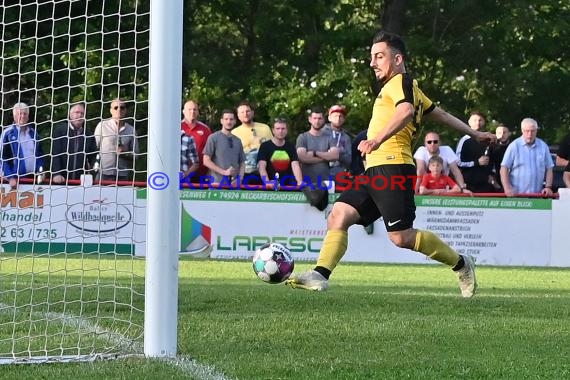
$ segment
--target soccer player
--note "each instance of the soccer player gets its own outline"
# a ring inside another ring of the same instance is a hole
[[[294,288],[322,291],[328,289],[328,279],[346,251],[348,243],[348,228],[355,224],[368,225],[382,216],[390,239],[396,246],[416,251],[449,266],[457,275],[462,296],[468,298],[473,297],[477,286],[474,259],[469,256],[461,256],[432,232],[412,228],[415,217],[414,182],[416,172],[411,151],[411,141],[423,116],[467,134],[484,143],[491,143],[497,140],[494,134],[473,130],[459,119],[437,107],[422,92],[415,81],[407,74],[405,66],[406,54],[405,44],[399,36],[381,31],[373,38],[370,66],[383,86],[375,101],[366,139],[359,144],[358,150],[366,156],[366,176],[371,179],[370,183],[374,184],[374,177],[381,176],[390,182],[383,190],[376,190],[371,184],[343,192],[334,205],[327,222],[327,231],[315,269],[294,276],[285,283]],[[408,179],[403,186],[398,180],[404,177]]]

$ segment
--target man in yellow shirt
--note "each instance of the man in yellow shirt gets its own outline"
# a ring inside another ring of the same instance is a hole
[[[475,131],[457,118],[437,107],[419,88],[416,82],[406,72],[405,66],[406,52],[405,44],[399,36],[381,31],[373,38],[370,65],[379,81],[384,84],[375,101],[366,139],[359,143],[358,150],[365,156],[366,164],[365,180],[369,183],[345,191],[337,200],[328,219],[327,234],[324,240],[316,266],[313,270],[292,277],[286,284],[294,288],[322,291],[328,289],[328,278],[345,253],[348,245],[348,228],[355,224],[368,225],[382,216],[390,239],[396,246],[416,251],[449,266],[456,272],[463,298],[473,297],[477,286],[474,261],[472,257],[460,255],[436,235],[429,231],[413,229],[415,214],[414,185],[416,172],[411,149],[412,141],[424,115],[437,123],[444,124],[485,143],[496,142],[496,136],[492,133]],[[388,186],[379,186],[378,178],[386,182]]]
[[[244,101],[238,105],[237,112],[238,119],[241,121],[241,125],[232,130],[232,134],[241,140],[246,158],[245,165],[245,178],[241,180],[243,184],[260,184],[261,182],[257,165],[257,157],[261,143],[271,140],[273,136],[271,130],[268,125],[254,121],[254,110],[248,102]]]

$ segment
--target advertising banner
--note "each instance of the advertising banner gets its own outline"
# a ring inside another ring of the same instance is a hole
[[[257,248],[270,241],[281,242],[289,247],[297,260],[316,260],[326,232],[326,212],[321,212],[307,204],[303,193],[294,192],[233,191],[213,190],[183,190],[181,195],[180,238],[180,253],[203,257],[235,259],[249,259]],[[415,198],[417,206],[415,228],[432,230],[460,253],[474,255],[480,264],[503,265],[550,266],[551,222],[552,199],[525,199],[419,196]],[[379,220],[375,224],[373,233],[369,235],[361,226],[353,226],[349,231],[349,244],[347,252],[342,260],[364,262],[411,263],[426,263],[431,261],[423,255],[408,250],[395,247],[388,238],[383,221]],[[144,244],[137,246],[137,254],[144,254]],[[338,195],[330,195],[331,204]]]
[[[107,253],[134,254],[133,236],[135,232],[133,221],[134,214],[135,193],[132,188],[95,186],[89,187],[44,186],[20,185],[17,190],[10,190],[6,184],[0,188],[0,238],[4,252],[33,253]]]

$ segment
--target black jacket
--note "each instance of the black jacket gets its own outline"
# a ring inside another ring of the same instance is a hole
[[[97,153],[97,149],[94,136],[83,128],[78,131],[72,129],[68,121],[55,125],[53,133],[52,153],[51,176],[60,175],[67,179],[74,179],[78,180],[83,173],[92,167]]]
[[[489,182],[489,177],[492,173],[494,167],[494,163],[492,157],[490,157],[489,165],[480,166],[478,161],[481,156],[486,155],[491,156],[487,148],[476,140],[468,136],[465,136],[459,141],[457,149],[457,154],[460,161],[459,166],[468,189],[474,192],[491,192],[495,191],[493,187]]]

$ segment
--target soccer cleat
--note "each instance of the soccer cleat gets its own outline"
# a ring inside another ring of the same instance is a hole
[[[292,275],[289,279],[285,281],[285,284],[295,289],[299,288],[300,289],[310,290],[317,291],[323,291],[327,290],[328,286],[328,280],[323,276],[319,273],[313,270],[308,271],[297,275]]]
[[[465,255],[463,256],[464,262],[464,267],[457,271],[456,271],[462,295],[465,298],[471,298],[475,293],[477,288],[477,284],[475,272],[475,262],[472,256]]]

